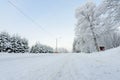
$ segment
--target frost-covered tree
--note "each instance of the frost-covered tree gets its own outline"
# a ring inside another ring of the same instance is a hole
[[[76,53],[80,53],[81,52],[80,48],[79,39],[77,38],[75,38],[73,44],[73,52]]]
[[[7,52],[10,47],[11,47],[10,40],[10,35],[6,32],[1,32],[0,35],[0,52]]]
[[[95,33],[97,21],[98,20],[98,16],[96,14],[96,5],[92,2],[87,2],[87,3],[83,5],[76,10],[76,17],[78,21],[75,29],[75,33],[77,38],[77,44],[75,45],[79,45],[75,47],[80,49],[79,50],[79,51],[84,52],[85,52],[99,51],[99,49],[97,39],[96,33]]]
[[[73,49],[77,51],[84,52],[91,52],[96,51],[94,47],[95,46],[98,51],[100,46],[104,46],[107,49],[113,48],[118,46],[119,44],[119,36],[120,34],[117,33],[118,29],[118,28],[120,25],[120,0],[103,0],[103,1],[99,6],[95,6],[95,4],[94,3],[88,2],[80,7],[80,8],[77,9],[76,13],[76,17],[78,21],[77,25],[76,26],[75,32],[76,36],[76,39],[73,45]]]
[[[75,46],[76,48],[76,44],[77,42],[75,38],[73,42],[73,46],[72,50],[73,52],[77,52]]]
[[[99,37],[102,41],[104,44],[107,50],[108,49],[113,48],[118,46],[119,42],[118,40],[120,35],[117,31],[118,31],[118,27],[120,27],[120,0],[103,0],[103,1],[98,7],[98,12],[100,16],[99,15],[100,21],[99,28],[97,32],[99,32]]]
[[[118,26],[119,28],[120,22],[120,0],[103,0],[103,1],[100,5],[99,7],[98,5],[98,13],[99,11],[101,21],[99,22],[102,24],[99,24],[100,28],[102,28],[103,32],[102,30],[102,34],[108,34],[114,32],[117,28]]]
[[[105,35],[102,36],[102,39],[104,43],[106,49],[109,49],[114,48],[120,46],[120,33],[116,32],[112,33]]]
[[[45,45],[39,44],[41,43],[36,43],[35,45],[31,47],[30,53],[53,53],[53,48],[50,47]]]

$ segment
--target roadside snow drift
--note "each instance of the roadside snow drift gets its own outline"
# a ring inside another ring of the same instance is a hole
[[[1,53],[0,56],[0,80],[120,80],[120,47],[117,48],[103,52],[96,53],[90,54],[83,54],[85,53],[77,54],[55,54],[9,54]]]

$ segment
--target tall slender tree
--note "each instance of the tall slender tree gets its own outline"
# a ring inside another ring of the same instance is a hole
[[[99,48],[96,35],[95,32],[95,28],[97,19],[96,12],[96,7],[95,3],[91,2],[87,2],[87,3],[83,5],[76,10],[76,17],[78,21],[75,31],[76,31],[76,36],[80,38],[77,38],[80,40],[81,46],[82,48],[83,46],[85,47],[85,49],[80,51],[88,50],[86,51],[91,52],[88,48],[90,48],[88,45],[90,45],[87,41],[90,40],[88,41],[92,40],[92,44],[91,45],[94,44],[92,47],[95,47],[96,51],[99,51]],[[83,45],[85,45],[87,46],[85,46]]]

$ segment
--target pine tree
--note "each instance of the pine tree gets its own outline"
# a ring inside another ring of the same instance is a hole
[[[11,46],[10,41],[10,35],[6,32],[1,32],[0,35],[0,52],[7,52],[7,50],[9,50]]]
[[[39,43],[37,43],[31,47],[30,53],[53,53],[53,48],[49,47],[50,46],[43,45]]]
[[[12,52],[15,53],[23,53],[28,52],[29,47],[28,46],[28,41],[26,39],[22,39],[21,37],[16,35],[16,36],[11,37],[11,38]]]

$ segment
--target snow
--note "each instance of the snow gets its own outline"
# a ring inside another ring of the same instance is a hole
[[[81,53],[81,54],[74,53],[60,54],[10,54],[0,53],[0,80],[120,80],[120,58],[120,47],[117,48],[103,52],[88,54]]]

